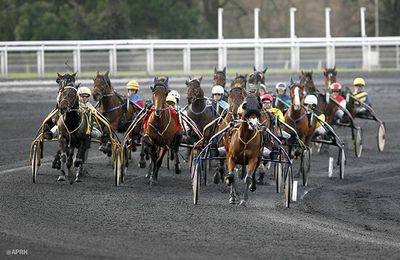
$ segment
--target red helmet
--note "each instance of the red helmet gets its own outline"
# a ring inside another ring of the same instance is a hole
[[[265,94],[261,97],[261,101],[263,102],[267,100],[269,100],[272,104],[273,102],[273,96],[270,94]]]
[[[339,82],[335,82],[331,84],[329,88],[332,90],[341,90],[342,87],[340,83]]]

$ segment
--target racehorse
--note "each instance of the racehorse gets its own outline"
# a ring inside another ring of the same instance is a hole
[[[90,147],[90,130],[89,119],[86,114],[82,113],[79,108],[79,98],[77,92],[78,86],[64,86],[59,96],[58,107],[60,114],[60,118],[58,119],[59,143],[61,154],[61,175],[58,177],[58,181],[65,181],[65,166],[67,166],[68,172],[68,176],[72,176],[71,168],[73,160],[74,148],[79,148],[74,162],[74,167],[79,167],[74,181],[79,182],[81,181],[79,177],[83,174],[86,150]],[[71,179],[71,185],[73,182]]]
[[[306,110],[302,107],[304,96],[304,86],[302,82],[298,83],[294,83],[290,86],[290,90],[291,104],[285,116],[285,122],[296,130],[300,140],[307,146],[310,146],[312,137],[316,127],[316,123],[315,120],[312,120],[312,124],[310,125]],[[289,153],[291,154],[292,149],[295,144],[289,144]],[[298,148],[295,152],[295,157],[299,156],[301,152]],[[285,132],[291,133],[291,130],[285,127]]]
[[[204,91],[201,87],[201,83],[202,77],[199,78],[190,78],[185,82],[187,86],[187,97],[188,103],[187,110],[187,114],[194,122],[200,131],[203,132],[205,126],[211,122],[213,118],[213,107],[207,104],[207,99],[204,95]],[[191,139],[195,137],[194,135],[191,135]]]
[[[214,69],[213,82],[214,85],[219,85],[225,88],[226,82],[226,68],[225,66],[223,70],[217,70],[216,66]]]
[[[254,93],[258,96],[260,96],[258,88],[260,84],[265,84],[265,74],[268,69],[269,68],[266,68],[262,71],[257,71],[255,67],[253,67],[253,74],[252,72],[249,76],[248,83],[249,86],[252,86],[248,88],[257,90]]]
[[[240,203],[240,205],[246,206],[248,198],[248,190],[254,192],[256,189],[255,173],[261,161],[263,142],[263,137],[259,122],[260,115],[261,104],[256,96],[250,93],[246,98],[246,102],[242,104],[244,112],[235,127],[230,130],[224,137],[224,146],[226,150],[226,157],[228,173],[226,180],[227,185],[231,187],[229,203],[235,204],[237,199],[239,199],[239,194],[236,187],[234,169],[237,164],[243,165],[243,166],[247,165],[247,174],[245,178],[245,187],[244,196]]]
[[[114,89],[109,78],[109,73],[107,70],[104,75],[97,73],[96,78],[92,79],[94,80],[93,90],[92,92],[94,100],[99,102],[96,106],[97,110],[109,121],[112,129],[121,133],[125,132],[127,128],[133,120],[135,116],[134,107],[130,105],[127,111],[127,97],[119,94]]]
[[[332,68],[327,68],[325,67],[323,72],[324,76],[324,80],[326,89],[329,89],[329,87],[332,83],[336,82],[336,76],[337,74],[336,65]]]
[[[158,174],[159,169],[162,163],[163,158],[168,149],[172,149],[171,159],[175,159],[175,173],[178,174],[181,172],[178,153],[180,143],[182,136],[182,131],[180,128],[177,116],[175,110],[166,104],[166,98],[168,91],[168,77],[164,78],[159,78],[155,77],[153,86],[151,86],[153,101],[153,106],[148,113],[144,123],[144,135],[142,139],[144,153],[151,156],[151,163],[148,174],[145,177],[149,177],[150,185],[157,184]]]
[[[314,71],[301,71],[302,76],[301,77],[300,82],[304,85],[304,89],[307,94],[311,94],[316,96],[318,100],[318,110],[325,114],[325,121],[329,124],[334,123],[335,114],[338,109],[337,105],[332,102],[327,103],[327,96],[326,92],[329,91],[327,87],[322,93],[316,88],[312,76]],[[336,73],[335,69],[325,69],[330,72],[324,72],[325,78],[325,82],[332,82],[330,81],[336,82]]]

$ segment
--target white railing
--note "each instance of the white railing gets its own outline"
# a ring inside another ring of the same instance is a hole
[[[364,70],[369,70],[380,66],[380,48],[376,52],[375,47],[389,47],[391,52],[387,56],[393,59],[394,69],[400,69],[399,55],[400,37],[337,37],[303,38],[262,38],[240,39],[194,39],[172,40],[109,40],[67,41],[33,41],[11,42],[0,42],[1,64],[1,74],[3,78],[7,78],[9,73],[10,54],[15,53],[22,55],[36,53],[36,64],[38,77],[45,77],[45,57],[46,53],[71,52],[73,59],[73,67],[75,71],[82,72],[82,65],[81,60],[82,52],[98,51],[103,52],[108,52],[108,68],[111,73],[116,73],[118,66],[117,54],[129,50],[139,50],[146,53],[146,73],[153,76],[155,69],[155,50],[174,50],[182,53],[181,67],[184,74],[189,75],[192,69],[192,53],[197,50],[214,50],[218,57],[213,63],[218,64],[218,68],[229,67],[227,56],[236,51],[249,50],[253,52],[254,57],[248,57],[249,63],[253,63],[255,67],[261,69],[271,61],[276,61],[275,57],[264,58],[264,52],[271,50],[287,50],[290,55],[290,59],[280,58],[283,64],[290,65],[288,69],[299,72],[302,62],[300,57],[301,51],[309,50],[306,58],[319,66],[323,63],[329,66],[340,62],[335,53],[341,49],[360,50],[359,56],[363,59],[359,62],[349,62],[350,66],[354,68],[360,67]],[[323,50],[324,57],[313,58],[313,49]],[[23,59],[17,61],[15,67],[22,67],[26,66]],[[351,50],[346,57],[352,56]],[[164,61],[168,63],[168,58]]]

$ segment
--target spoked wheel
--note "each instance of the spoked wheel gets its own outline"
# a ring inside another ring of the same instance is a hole
[[[339,155],[338,162],[340,169],[339,175],[340,179],[344,179],[345,166],[346,162],[345,152],[344,148],[341,148],[339,151]]]
[[[310,156],[311,158],[310,152],[308,149],[304,149],[301,156],[301,170],[303,182],[303,186],[307,186],[308,182],[308,176],[310,169]]]
[[[192,185],[193,195],[193,202],[195,206],[198,202],[199,193],[200,183],[200,172],[201,166],[199,162],[193,159],[192,165],[191,168]]]
[[[32,168],[32,179],[33,183],[36,183],[37,177],[38,169],[40,165],[40,146],[38,142],[37,142],[33,145],[32,152],[32,158],[31,162]]]
[[[361,127],[356,127],[355,139],[354,140],[355,154],[357,158],[360,158],[362,153],[363,146],[362,145],[362,131]]]
[[[274,175],[276,183],[276,193],[280,193],[281,192],[282,180],[282,164],[280,163],[275,163],[274,166]]]
[[[288,166],[286,171],[285,180],[285,205],[288,209],[290,206],[292,197],[293,187],[293,175],[291,166]]]
[[[385,142],[386,129],[385,124],[386,123],[382,122],[379,127],[378,130],[377,136],[377,140],[378,148],[379,152],[382,152],[384,150]]]
[[[114,178],[115,186],[119,186],[121,182],[121,167],[120,154],[119,149],[116,151],[115,158],[113,167],[114,171]]]

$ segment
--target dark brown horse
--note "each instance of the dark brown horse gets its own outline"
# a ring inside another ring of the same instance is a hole
[[[59,143],[61,154],[61,174],[58,179],[58,181],[65,181],[65,166],[67,166],[68,172],[68,176],[72,176],[71,168],[73,160],[74,148],[78,148],[77,156],[74,163],[75,167],[79,167],[74,181],[79,182],[84,168],[83,167],[85,160],[85,155],[86,151],[90,146],[90,128],[88,125],[89,120],[86,114],[82,113],[79,108],[79,98],[77,92],[77,86],[64,86],[59,96],[58,107],[60,114],[60,118],[58,119]]]
[[[213,81],[213,85],[219,85],[225,88],[226,82],[226,68],[225,66],[223,70],[217,70],[216,66],[214,69]]]
[[[309,121],[306,110],[303,108],[304,92],[304,85],[301,83],[295,83],[290,86],[291,105],[289,109],[285,115],[285,122],[296,130],[300,140],[307,146],[309,147],[311,143],[311,139],[315,130],[316,126],[315,120],[311,121],[313,122],[311,126],[309,125]],[[300,155],[301,150],[297,150],[295,154],[296,157]],[[285,128],[284,130],[289,133],[291,133],[290,129]],[[289,150],[291,151],[293,147],[290,144]]]
[[[97,109],[110,123],[111,128],[116,131],[123,133],[129,125],[133,120],[135,116],[133,106],[129,106],[129,110],[127,112],[127,97],[119,94],[114,89],[109,78],[108,71],[103,75],[98,72],[95,79],[94,77],[94,83],[92,92],[94,100],[99,102],[97,105]]]
[[[336,65],[332,68],[327,68],[325,67],[323,72],[325,85],[326,89],[328,90],[330,85],[335,82],[336,82],[336,76],[337,74]]]
[[[263,140],[262,130],[260,128],[260,124],[259,120],[260,116],[261,105],[256,96],[250,93],[246,98],[246,102],[242,106],[244,111],[240,118],[237,122],[235,127],[230,130],[224,137],[224,146],[227,154],[226,158],[228,173],[226,179],[226,183],[231,187],[229,203],[234,204],[238,198],[239,200],[239,194],[236,187],[234,169],[237,164],[243,165],[243,166],[247,165],[247,174],[245,178],[245,187],[244,196],[240,203],[240,205],[246,206],[248,198],[248,190],[255,191],[256,189],[255,173],[260,163],[262,154]]]
[[[304,85],[304,89],[307,94],[311,94],[316,96],[318,100],[318,110],[322,112],[326,117],[325,121],[329,124],[332,124],[334,120],[335,114],[338,108],[333,102],[326,102],[329,101],[329,94],[327,95],[328,90],[319,91],[316,87],[313,80],[312,76],[314,71],[301,71],[301,77],[300,82]],[[333,80],[336,81],[336,73],[334,69],[326,69],[330,71],[326,74],[325,83]],[[330,77],[329,79],[326,77]],[[325,76],[325,71],[324,74]]]
[[[266,68],[262,71],[257,71],[255,67],[253,67],[253,73],[250,74],[248,79],[249,91],[253,92],[254,93],[258,96],[260,96],[259,89],[260,84],[264,84],[265,86],[265,74],[268,69],[269,68]]]
[[[163,158],[168,149],[172,149],[172,156],[175,160],[175,173],[178,174],[181,172],[178,153],[180,143],[182,136],[182,130],[179,125],[178,119],[173,108],[167,105],[166,101],[166,97],[169,91],[168,86],[168,78],[159,78],[155,77],[153,86],[151,87],[153,99],[153,106],[148,113],[149,113],[144,123],[144,136],[142,139],[144,146],[144,152],[150,155],[151,159],[151,163],[148,174],[145,177],[149,177],[150,185],[157,184],[158,174],[159,169],[162,163]]]
[[[187,89],[187,96],[188,104],[187,109],[187,114],[194,122],[199,130],[203,133],[205,126],[211,122],[213,118],[213,107],[207,104],[207,99],[204,95],[204,92],[201,86],[202,77],[198,78],[191,78],[186,81]],[[190,137],[197,141],[197,135],[193,133]]]

